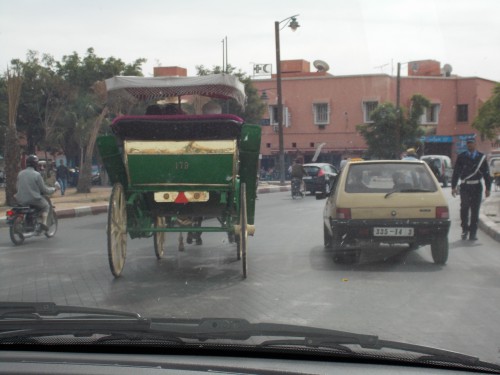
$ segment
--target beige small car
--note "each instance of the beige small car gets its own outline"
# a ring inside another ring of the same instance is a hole
[[[380,244],[407,244],[413,249],[430,244],[434,262],[441,265],[446,263],[448,256],[448,233],[450,225],[448,205],[438,182],[427,164],[421,161],[380,160],[370,161],[349,162],[338,177],[331,192],[328,196],[324,210],[324,247],[333,249],[335,262],[348,263],[358,262],[362,250],[376,247]],[[320,194],[316,198],[323,198]]]

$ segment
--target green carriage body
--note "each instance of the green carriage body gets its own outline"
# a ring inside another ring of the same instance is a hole
[[[127,203],[127,226],[131,237],[141,237],[150,236],[152,220],[156,216],[200,216],[221,218],[222,226],[217,228],[203,227],[189,230],[212,231],[231,231],[239,210],[239,187],[241,182],[245,182],[247,187],[246,199],[248,220],[249,225],[254,225],[257,168],[260,146],[260,126],[244,124],[240,118],[230,115],[176,115],[174,116],[125,116],[116,119],[112,126],[115,136],[100,136],[97,142],[100,153],[112,184],[119,182],[125,187]],[[182,228],[165,228],[164,231],[183,231]]]

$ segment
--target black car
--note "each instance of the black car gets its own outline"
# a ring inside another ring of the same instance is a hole
[[[328,163],[309,163],[303,165],[308,175],[303,178],[305,184],[306,190],[314,194],[317,190],[327,194],[329,193],[338,174],[339,173],[336,167]]]

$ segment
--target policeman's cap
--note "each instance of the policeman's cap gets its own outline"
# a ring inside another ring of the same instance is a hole
[[[471,138],[467,139],[466,143],[476,143],[476,142],[475,138]]]

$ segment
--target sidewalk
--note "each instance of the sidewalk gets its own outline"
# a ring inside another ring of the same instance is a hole
[[[76,194],[76,188],[68,188],[64,196],[60,196],[60,192],[56,192],[51,198],[56,212],[59,219],[64,218],[71,218],[88,215],[93,215],[107,212],[109,202],[109,198],[112,187],[92,186],[91,193],[85,194]],[[280,186],[278,182],[261,182],[258,187],[257,194],[263,194],[290,190],[290,186],[289,182],[284,186]],[[0,227],[6,225],[6,211],[11,207],[4,206],[0,206]],[[0,191],[0,205],[5,201],[5,192],[3,188]]]
[[[489,235],[496,240],[500,242],[500,191],[492,191],[490,197],[482,201],[479,219],[479,225],[480,229]],[[494,187],[491,188],[494,190]]]

